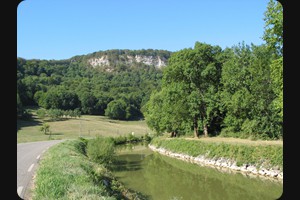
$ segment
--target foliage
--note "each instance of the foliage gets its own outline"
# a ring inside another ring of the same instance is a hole
[[[106,109],[105,111],[105,115],[113,119],[122,119],[120,120],[128,119],[130,115],[131,114],[127,112],[127,106],[125,101],[121,99],[120,100],[116,100],[112,101],[108,104]]]
[[[194,49],[183,49],[171,55],[168,66],[164,69],[162,87],[161,91],[151,96],[149,103],[145,106],[144,111],[148,125],[159,133],[165,131],[185,132],[192,127],[194,128],[195,136],[198,137],[198,123],[202,129],[203,128],[205,136],[208,134],[207,130],[218,113],[218,89],[220,81],[222,61],[220,60],[222,51],[220,47],[198,42],[196,42]]]
[[[271,66],[271,78],[272,82],[273,90],[276,95],[276,97],[273,101],[274,106],[277,111],[278,109],[278,114],[281,119],[283,118],[283,57],[280,58],[272,61],[270,68]]]
[[[127,105],[127,119],[135,119],[144,117],[139,109],[149,100],[152,90],[159,88],[161,83],[162,71],[154,66],[136,62],[129,64],[126,62],[127,56],[151,56],[154,58],[158,56],[166,62],[172,52],[161,50],[150,50],[110,50],[97,52],[83,56],[77,56],[64,60],[40,60],[34,59],[28,60],[21,58],[17,58],[17,87],[19,99],[23,106],[32,106],[38,105],[46,109],[73,110],[77,108],[84,114],[105,115],[105,110],[110,102],[114,100],[124,100]],[[90,66],[89,59],[105,55],[112,61],[108,67],[113,71],[107,71],[99,66],[94,68]]]
[[[78,142],[74,143],[74,146],[77,151],[82,154],[86,156],[87,154],[86,155],[86,150],[88,142],[88,140],[82,137],[79,137],[78,140]]]
[[[139,136],[134,135],[133,133],[129,133],[129,134],[123,136],[123,135],[116,137],[111,137],[111,138],[113,141],[115,145],[119,145],[128,143],[145,142],[149,143],[152,139],[152,137],[148,134],[143,135]]]
[[[225,114],[223,124],[222,135],[224,136],[228,135],[228,131],[239,133],[239,137],[248,138],[246,137],[263,138],[278,138],[282,136],[282,125],[277,115],[278,111],[275,110],[272,103],[276,97],[271,80],[271,71],[270,67],[271,63],[271,55],[266,46],[248,46],[243,43],[233,48],[233,54],[231,59],[224,63],[221,80],[222,86],[220,93],[221,99],[221,109]]]
[[[114,143],[110,138],[100,137],[100,136],[93,139],[89,140],[87,144],[87,148],[86,151],[87,155],[91,160],[95,161],[104,165],[108,165],[113,159],[114,151]]]
[[[48,110],[43,108],[39,108],[36,113],[39,118],[43,119],[47,117],[48,119],[49,117],[51,121],[55,121],[60,120],[64,117],[69,117],[73,118],[81,117],[81,113],[79,109],[77,108],[73,110],[68,110],[52,109],[48,109]]]
[[[50,125],[46,123],[43,123],[41,127],[40,126],[40,131],[44,133],[46,135],[50,133]]]
[[[283,8],[280,2],[276,0],[270,0],[268,4],[267,9],[264,14],[265,27],[263,38],[267,43],[268,47],[277,55],[279,56],[283,56]]]

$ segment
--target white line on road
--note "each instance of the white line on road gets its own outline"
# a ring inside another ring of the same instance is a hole
[[[28,171],[29,173],[31,171],[34,165],[33,163],[29,168]]]
[[[21,195],[23,188],[24,187],[20,186],[17,188],[17,192],[20,197],[21,197]]]
[[[40,157],[40,155],[38,155],[36,159],[39,159]]]

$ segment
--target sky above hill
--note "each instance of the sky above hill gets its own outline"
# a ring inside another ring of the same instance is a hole
[[[27,0],[20,3],[17,8],[17,56],[27,59],[67,59],[76,55],[82,55],[102,50],[115,49],[160,49],[174,51],[186,48],[193,48],[196,41],[202,42],[213,45],[218,45],[224,49],[242,42],[258,45],[263,44],[262,36],[264,31],[264,14],[269,0],[108,0]]]

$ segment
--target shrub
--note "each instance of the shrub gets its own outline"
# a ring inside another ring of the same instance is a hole
[[[88,141],[87,146],[86,152],[88,157],[94,161],[98,162],[105,165],[109,164],[113,159],[113,156],[115,152],[114,149],[114,143],[112,139],[111,138],[99,137],[94,138],[96,139],[92,139]]]
[[[78,140],[79,142],[74,144],[75,149],[80,153],[84,155],[86,155],[86,150],[88,142],[88,140],[82,137],[79,137]]]

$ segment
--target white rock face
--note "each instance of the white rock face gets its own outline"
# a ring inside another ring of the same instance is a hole
[[[162,58],[161,58],[158,56],[150,56],[136,55],[135,57],[127,55],[125,59],[125,57],[122,57],[126,60],[124,61],[126,64],[130,64],[134,62],[141,63],[143,63],[147,65],[153,65],[157,68],[162,68],[160,67],[166,66],[166,59]],[[103,56],[101,57],[88,59],[88,63],[94,67],[99,66],[109,66],[110,64],[110,63],[107,56]]]
[[[91,64],[93,67],[98,66],[107,66],[109,65],[109,61],[107,57],[108,56],[103,56],[99,58],[92,58],[88,60],[89,64]]]

